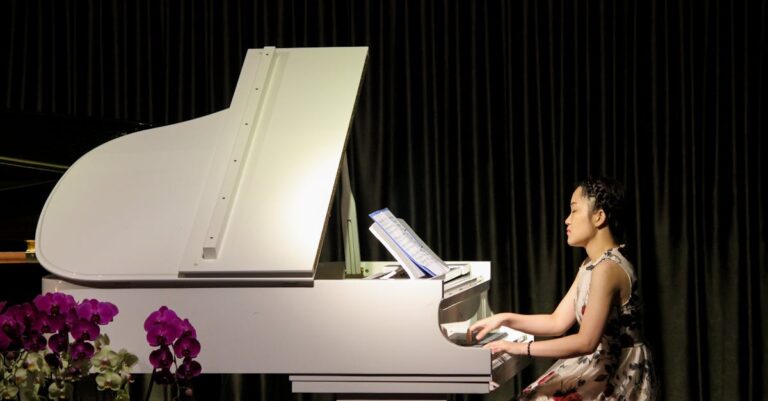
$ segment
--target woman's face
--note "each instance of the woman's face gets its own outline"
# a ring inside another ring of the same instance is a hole
[[[582,188],[578,187],[573,193],[570,202],[570,213],[565,221],[566,226],[567,242],[570,245],[576,247],[584,247],[595,234],[597,229],[593,222],[591,208],[591,201],[582,195]]]

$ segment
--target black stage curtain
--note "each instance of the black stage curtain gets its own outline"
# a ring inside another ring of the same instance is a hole
[[[445,260],[492,260],[491,304],[495,311],[550,312],[567,289],[584,252],[568,248],[564,235],[567,202],[576,182],[587,175],[609,175],[624,181],[629,191],[631,224],[628,242],[639,275],[645,306],[645,333],[655,353],[664,399],[766,399],[768,320],[767,238],[764,119],[766,111],[766,2],[712,0],[426,1],[297,0],[240,2],[229,0],[59,1],[5,0],[0,7],[0,103],[4,109],[136,121],[164,125],[208,114],[228,106],[246,49],[258,47],[370,46],[369,62],[347,150],[359,212],[363,259],[386,259],[385,251],[365,230],[368,212],[386,206],[408,221]],[[229,377],[220,397],[287,398],[287,378]],[[530,381],[553,361],[539,360],[523,374],[519,385]]]

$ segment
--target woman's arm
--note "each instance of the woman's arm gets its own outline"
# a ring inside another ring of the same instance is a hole
[[[489,332],[503,325],[518,330],[537,336],[556,336],[561,335],[569,329],[575,322],[574,309],[574,303],[576,292],[576,284],[578,281],[578,274],[576,279],[572,284],[567,294],[563,297],[555,311],[551,314],[526,315],[513,313],[500,313],[479,321],[472,325],[469,329],[470,332],[475,334],[476,339],[480,340]]]
[[[535,342],[530,345],[530,356],[565,358],[592,353],[600,342],[612,303],[617,301],[622,280],[626,280],[624,271],[612,261],[605,261],[593,268],[588,303],[578,333],[560,338]],[[497,341],[488,344],[484,347],[492,349],[494,353],[502,351],[518,355],[528,355],[528,344],[505,341]],[[570,313],[573,317],[573,309]]]

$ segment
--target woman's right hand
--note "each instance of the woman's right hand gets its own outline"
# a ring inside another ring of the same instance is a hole
[[[496,314],[486,318],[478,321],[469,327],[468,332],[470,336],[474,335],[474,339],[478,341],[485,337],[491,331],[498,328],[503,325],[506,320],[504,314]]]

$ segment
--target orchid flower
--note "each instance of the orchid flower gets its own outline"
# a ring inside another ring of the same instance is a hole
[[[202,370],[200,363],[192,359],[200,355],[201,345],[197,338],[197,333],[194,327],[188,319],[182,319],[171,309],[166,306],[162,306],[157,310],[151,313],[144,322],[147,341],[152,347],[159,347],[150,353],[150,362],[154,368],[153,375],[153,382],[160,384],[173,384],[177,391],[181,388],[186,393],[191,393],[192,389],[187,383],[193,378],[201,374]],[[175,372],[170,371],[173,366],[177,366]]]

